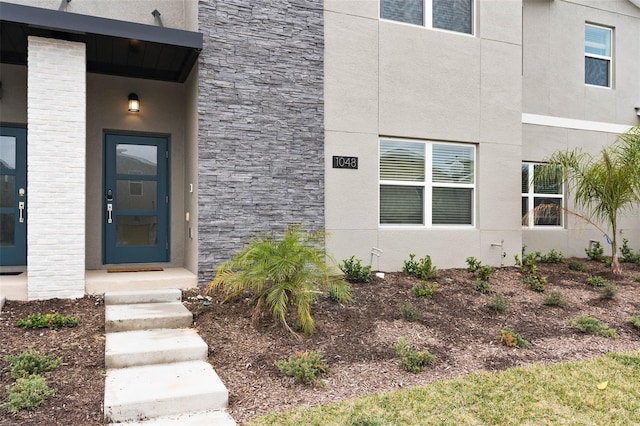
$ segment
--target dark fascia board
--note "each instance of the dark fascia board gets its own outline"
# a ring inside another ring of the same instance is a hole
[[[200,51],[203,45],[203,37],[202,33],[155,26],[73,13],[27,6],[4,2],[0,2],[0,21],[13,22],[27,25],[31,27],[80,34],[91,34],[133,39],[190,48]]]

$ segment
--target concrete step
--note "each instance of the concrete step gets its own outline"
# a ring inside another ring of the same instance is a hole
[[[237,424],[230,415],[224,411],[208,411],[210,412],[191,413],[179,415],[165,416],[147,420],[122,423],[111,423],[107,426],[125,425],[130,426],[234,426]]]
[[[192,325],[193,317],[191,312],[179,302],[172,302],[170,303],[142,303],[126,305],[113,305],[105,306],[105,329],[106,333],[126,331],[166,328],[178,328],[189,327]]]
[[[120,291],[106,292],[104,296],[105,305],[137,304],[140,303],[161,303],[180,302],[182,295],[181,290],[177,289],[163,289],[159,290],[148,290],[126,291]]]
[[[192,412],[212,411],[226,409],[228,402],[228,391],[209,363],[202,361],[185,362],[107,370],[105,382],[104,412],[105,422],[116,422],[137,421]]]
[[[106,334],[105,353],[105,363],[107,368],[121,368],[133,366],[199,360],[206,361],[208,353],[207,345],[194,329],[156,329],[154,330],[126,331],[117,333],[110,333]]]
[[[183,268],[164,268],[164,271],[130,272],[126,272],[110,273],[106,270],[89,270],[85,272],[85,289],[88,294],[101,294],[113,291],[118,291],[164,289],[185,289],[197,287],[197,275]]]

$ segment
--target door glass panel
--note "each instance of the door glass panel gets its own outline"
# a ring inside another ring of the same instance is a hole
[[[15,207],[15,176],[11,175],[0,175],[0,207]]]
[[[0,215],[0,246],[11,246],[15,245],[15,214],[10,214],[4,213]]]
[[[157,175],[157,146],[147,145],[116,144],[116,174]]]
[[[157,245],[157,216],[151,216],[138,215],[128,216],[123,216],[121,215],[117,217],[116,230],[116,246],[130,246],[153,245]]]
[[[116,201],[118,209],[127,210],[156,210],[158,204],[157,195],[157,181],[125,180],[117,180],[117,192]]]
[[[11,136],[6,136],[2,135],[4,136],[0,136],[0,170],[15,170],[16,162],[16,138]]]

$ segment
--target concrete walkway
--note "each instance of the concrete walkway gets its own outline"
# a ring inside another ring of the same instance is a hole
[[[181,290],[155,290],[147,291],[105,292],[105,323],[106,339],[105,362],[107,369],[105,382],[104,413],[105,423],[113,425],[213,425],[228,426],[235,425],[234,421],[225,411],[228,405],[228,391],[207,360],[208,347],[192,327],[192,314],[181,304]]]

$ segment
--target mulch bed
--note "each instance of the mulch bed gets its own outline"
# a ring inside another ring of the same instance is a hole
[[[522,283],[519,269],[511,267],[495,269],[490,279],[491,293],[485,295],[474,290],[475,277],[463,269],[440,270],[435,292],[432,298],[417,298],[411,289],[420,282],[401,273],[386,273],[384,280],[376,278],[369,284],[352,284],[353,304],[342,306],[324,297],[313,308],[317,331],[312,337],[294,336],[264,314],[256,327],[251,326],[252,300],[248,295],[222,305],[222,295],[214,292],[207,301],[203,289],[184,291],[184,304],[193,312],[197,330],[209,345],[209,360],[230,391],[230,414],[240,423],[263,414],[299,406],[312,406],[370,393],[429,383],[482,370],[494,371],[520,365],[585,359],[611,352],[640,349],[640,331],[627,322],[627,318],[640,310],[640,284],[633,279],[640,276],[640,265],[623,264],[623,276],[613,277],[603,264],[574,259],[587,264],[589,272],[570,271],[565,264],[540,264],[540,274],[548,277],[550,291],[560,291],[568,304],[563,308],[546,306],[542,303],[545,293],[534,292]],[[102,425],[102,401],[104,390],[104,307],[100,298],[86,297],[78,300],[56,300],[25,302],[7,302],[0,316],[0,369],[6,369],[5,355],[16,355],[31,346],[44,354],[62,355],[64,364],[45,376],[57,393],[36,410],[12,415],[0,408],[0,425]],[[274,364],[298,351],[320,350],[332,370],[321,384],[306,386],[280,374]],[[423,373],[413,374],[401,370],[397,356],[391,346],[402,336],[418,348],[427,349],[437,356],[436,362]],[[79,317],[82,323],[76,328],[25,330],[15,326],[15,321],[31,314],[49,312]],[[617,330],[619,338],[613,339],[583,334],[566,323],[581,314],[592,315]],[[516,349],[499,345],[499,329],[508,325],[532,343],[529,348]],[[601,300],[601,289],[588,286],[585,281],[594,274],[613,281],[619,293],[613,300]],[[496,292],[509,297],[509,308],[503,315],[487,308],[488,299]],[[413,323],[402,319],[401,304],[415,306],[421,317]],[[4,372],[0,376],[0,401],[7,399],[5,387],[14,381]]]

